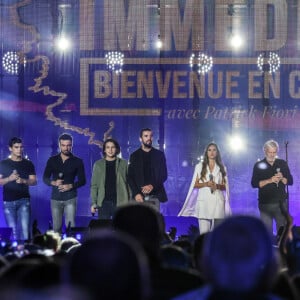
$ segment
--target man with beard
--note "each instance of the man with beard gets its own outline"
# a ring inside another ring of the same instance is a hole
[[[45,184],[52,186],[51,203],[51,209],[53,224],[53,229],[55,232],[62,233],[62,218],[65,213],[65,224],[66,228],[75,227],[75,219],[77,204],[77,188],[85,185],[86,181],[84,165],[82,160],[72,154],[73,139],[70,134],[63,133],[63,134],[59,136],[58,143],[59,143],[60,153],[49,158],[43,175],[43,180]]]
[[[153,131],[149,128],[145,128],[140,131],[140,137],[141,147],[131,154],[129,159],[128,178],[128,182],[131,189],[133,199],[137,202],[145,202],[153,205],[160,212],[160,202],[165,202],[168,200],[164,186],[164,183],[167,179],[167,172],[166,161],[164,153],[161,151],[152,147],[153,137]]]
[[[9,148],[10,154],[9,158],[5,159],[0,162],[0,183],[3,187],[3,201],[4,213],[7,226],[12,228],[13,238],[19,241],[26,241],[29,239],[30,215],[30,199],[29,186],[33,186],[37,184],[35,168],[30,160],[23,158],[23,144],[21,139],[17,137],[13,137],[9,142]]]

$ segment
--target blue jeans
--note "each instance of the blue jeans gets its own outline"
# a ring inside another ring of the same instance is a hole
[[[62,222],[63,216],[65,213],[65,224],[66,228],[71,227],[75,227],[75,219],[77,204],[77,197],[71,199],[63,201],[51,199],[51,208],[53,224],[53,229],[55,232],[62,233]]]
[[[29,239],[30,217],[31,213],[30,204],[30,198],[23,198],[18,200],[10,201],[3,201],[5,219],[8,227],[12,227],[13,239],[20,241],[25,241]]]

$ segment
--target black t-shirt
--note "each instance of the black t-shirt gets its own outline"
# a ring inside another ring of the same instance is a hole
[[[14,161],[10,159],[5,159],[0,162],[0,175],[4,178],[10,176],[15,169],[22,179],[28,179],[30,175],[36,175],[35,168],[32,162],[26,159],[22,159],[21,161]],[[3,187],[3,201],[12,201],[17,200],[23,198],[28,198],[30,197],[28,185],[24,184],[19,184],[14,181],[6,183]]]
[[[106,167],[105,186],[105,196],[104,201],[111,201],[114,203],[116,203],[117,196],[116,189],[116,160],[111,161],[107,161],[106,159]]]
[[[264,187],[260,188],[259,187],[259,182],[270,178],[280,171],[287,180],[288,185],[293,185],[293,178],[290,172],[289,168],[287,164],[284,160],[280,159],[276,159],[273,165],[269,164],[265,158],[254,165],[252,177],[251,182],[252,187],[259,188],[258,198],[260,203],[275,203],[284,200],[287,196],[285,186],[281,181],[277,184],[274,183],[265,185]]]

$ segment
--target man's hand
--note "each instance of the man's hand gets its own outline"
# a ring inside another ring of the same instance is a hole
[[[154,187],[150,184],[142,187],[141,186],[141,190],[143,194],[150,194],[152,192],[153,188]]]
[[[62,179],[58,179],[56,180],[51,182],[52,185],[58,187],[62,185],[63,185],[63,180]]]
[[[21,184],[27,184],[28,182],[29,181],[20,177],[18,179],[17,177],[16,183]]]
[[[138,193],[135,197],[135,201],[140,203],[144,202],[143,195],[139,194]]]
[[[98,210],[97,206],[92,205],[90,210],[92,215],[94,215]]]
[[[58,189],[60,192],[64,192],[68,191],[72,189],[72,184],[63,184],[59,186],[58,185]]]
[[[8,180],[9,182],[18,180],[19,179],[19,175],[15,169],[10,175],[8,178]]]

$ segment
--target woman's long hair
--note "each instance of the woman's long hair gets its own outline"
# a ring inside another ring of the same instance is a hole
[[[209,163],[208,154],[208,149],[210,146],[214,146],[216,148],[217,152],[216,159],[215,158],[216,163],[219,167],[224,181],[225,183],[225,179],[226,173],[225,168],[222,161],[220,152],[218,147],[217,144],[212,142],[207,145],[204,154],[204,156],[202,164],[201,176],[201,180],[204,180],[206,176],[207,171],[207,167]]]

